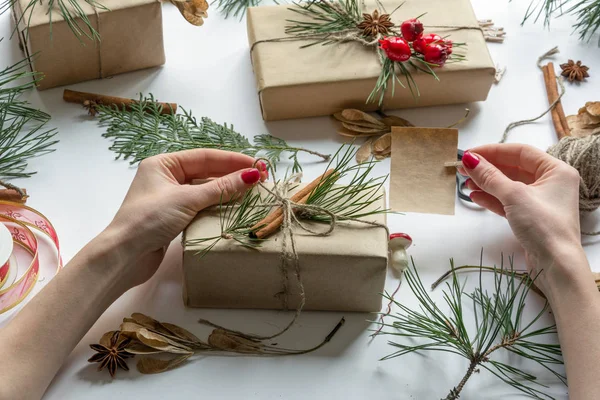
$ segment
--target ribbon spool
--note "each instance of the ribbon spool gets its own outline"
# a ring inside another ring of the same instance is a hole
[[[0,201],[0,315],[17,306],[25,299],[35,286],[40,271],[39,244],[36,234],[48,237],[54,246],[57,253],[57,273],[62,267],[62,260],[60,256],[60,248],[57,234],[53,226],[45,216],[36,210],[18,203]],[[19,275],[16,252],[20,249],[27,253],[31,260],[25,272]]]

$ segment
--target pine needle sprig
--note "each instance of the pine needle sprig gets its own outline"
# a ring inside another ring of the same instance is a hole
[[[46,129],[45,126],[50,118],[48,114],[30,107],[28,103],[20,99],[21,94],[34,86],[36,75],[26,71],[29,59],[25,59],[0,71],[0,179],[24,178],[29,177],[35,173],[27,170],[28,160],[54,151],[52,147],[58,142],[54,138],[56,134],[56,129]]]
[[[419,302],[419,308],[414,310],[385,295],[401,310],[396,314],[385,315],[394,319],[391,324],[381,323],[385,327],[394,329],[385,334],[421,342],[417,344],[406,344],[393,341],[389,342],[397,351],[383,358],[387,360],[409,354],[430,351],[446,352],[458,355],[469,361],[469,367],[457,386],[450,390],[445,400],[457,400],[467,382],[479,368],[483,368],[513,388],[537,399],[552,399],[553,397],[542,390],[548,387],[537,381],[537,377],[521,368],[496,359],[497,352],[504,350],[519,357],[536,363],[552,373],[561,383],[566,384],[566,377],[556,370],[563,362],[559,343],[548,343],[556,338],[556,325],[538,327],[540,318],[548,312],[548,302],[534,318],[526,319],[524,311],[532,280],[526,281],[514,273],[513,260],[510,258],[510,268],[505,268],[503,264],[496,269],[493,293],[489,293],[483,287],[481,270],[479,278],[479,285],[471,294],[465,291],[465,282],[460,283],[451,260],[452,276],[443,293],[444,302],[449,311],[445,314],[431,297],[425,288],[414,263],[405,275],[407,283]],[[473,332],[467,328],[468,317],[476,328]],[[467,304],[473,306],[472,315],[467,310]]]
[[[132,105],[129,110],[115,106],[98,106],[101,125],[107,127],[107,131],[102,136],[114,140],[110,149],[117,153],[117,158],[130,159],[133,165],[146,158],[159,154],[198,148],[217,149],[238,152],[254,157],[262,157],[268,159],[273,168],[279,162],[284,154],[289,153],[288,158],[293,162],[292,170],[296,172],[302,170],[297,156],[302,152],[317,156],[327,161],[331,157],[308,149],[288,145],[285,140],[269,135],[258,135],[254,137],[254,145],[245,137],[234,130],[232,125],[225,124],[221,125],[205,117],[198,121],[191,112],[184,110],[180,113],[161,114],[162,106],[155,102],[154,98],[151,94],[149,97],[140,97],[140,101]]]
[[[535,22],[542,18],[545,26],[549,26],[552,18],[567,15],[571,15],[575,16],[577,20],[573,27],[575,32],[579,32],[579,39],[589,41],[600,28],[600,0],[532,0],[523,19],[522,24],[531,19]],[[598,43],[600,46],[600,38]]]
[[[380,190],[388,177],[370,178],[370,176],[376,161],[355,165],[351,165],[355,157],[356,150],[351,146],[344,145],[337,151],[327,169],[334,169],[333,173],[320,184],[309,196],[306,204],[318,206],[326,209],[336,215],[336,220],[340,221],[364,218],[375,214],[388,213],[390,210],[371,207],[384,196]],[[234,240],[244,247],[256,249],[260,247],[264,240],[250,238],[251,228],[265,218],[277,202],[274,196],[269,193],[264,194],[259,188],[255,188],[240,198],[226,203],[222,201],[218,209],[220,219],[221,235],[186,241],[186,245],[200,245],[205,247],[198,253],[204,256],[218,244],[222,239],[230,239]],[[305,215],[300,212],[298,217],[324,223],[330,222],[331,217],[324,215],[315,215],[311,213]],[[346,185],[336,185],[337,180],[348,176],[351,181]],[[296,187],[292,183],[288,190],[292,191]],[[287,181],[287,176],[283,181],[277,183],[282,184]]]
[[[29,27],[33,13],[37,7],[44,7],[45,14],[49,17],[50,34],[52,38],[52,29],[55,19],[55,13],[58,12],[74,35],[80,40],[83,36],[93,41],[100,41],[100,35],[93,25],[85,11],[82,7],[79,0],[30,0],[22,10],[23,14],[18,18],[17,25],[23,21],[28,29]],[[18,0],[0,0],[0,15],[16,5]],[[82,0],[87,4],[97,10],[107,10],[109,9],[96,0]]]
[[[216,0],[211,3],[212,4],[218,3],[217,9],[227,18],[232,16],[237,18],[238,17],[241,19],[245,15],[247,8],[257,6],[261,4],[261,0]]]

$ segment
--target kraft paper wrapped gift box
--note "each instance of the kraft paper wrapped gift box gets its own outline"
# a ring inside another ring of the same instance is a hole
[[[200,213],[184,232],[183,274],[184,278],[184,300],[187,306],[200,308],[283,309],[284,303],[281,294],[284,280],[281,268],[282,232],[274,234],[257,249],[247,249],[234,240],[222,240],[211,250],[202,256],[198,253],[206,247],[187,244],[191,240],[217,236],[221,235],[219,211],[213,208]],[[347,311],[358,312],[377,312],[381,310],[382,300],[387,270],[388,254],[388,239],[386,229],[354,222],[339,223],[329,237],[318,237],[296,230],[294,236],[300,263],[301,276],[306,295],[305,310]],[[298,283],[292,267],[288,267],[288,290],[287,303],[288,309],[295,309],[300,302]],[[385,225],[385,214],[377,214],[364,218]],[[385,209],[385,195],[373,208]],[[321,224],[306,222],[309,226],[321,230],[326,227]]]
[[[13,7],[13,17],[18,23],[18,35],[26,55],[32,57],[31,66],[32,70],[45,75],[38,85],[39,90],[90,80],[165,64],[161,4],[159,0],[102,0],[98,2],[109,10],[98,7],[95,9],[83,0],[75,0],[89,18],[91,25],[100,33],[101,41],[94,41],[84,35],[76,36],[62,17],[56,1],[52,13],[52,27],[48,10],[48,2],[41,2],[32,8],[26,8],[31,0],[17,0]],[[78,19],[79,24],[83,27],[83,21]]]
[[[347,108],[356,108],[371,112],[379,108],[377,102],[366,104],[366,100],[373,89],[382,69],[374,49],[355,42],[338,43],[300,48],[310,42],[306,40],[297,40],[272,42],[287,37],[285,30],[289,20],[302,20],[303,17],[289,9],[292,5],[249,7],[247,19],[250,50],[264,121],[330,115]],[[425,73],[412,71],[421,95],[416,100],[408,89],[397,86],[394,97],[389,90],[383,104],[385,109],[405,108],[484,101],[495,79],[495,67],[490,56],[487,45],[469,0],[416,0],[394,1],[387,0],[382,3],[389,12],[403,4],[393,15],[391,20],[397,24],[425,13],[420,19],[425,26],[425,33],[437,33],[443,37],[447,36],[456,43],[466,43],[466,60],[434,69],[440,81]],[[365,13],[370,13],[377,8],[375,2],[367,2]]]

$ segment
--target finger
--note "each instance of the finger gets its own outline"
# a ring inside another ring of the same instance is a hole
[[[202,179],[212,177],[220,177],[245,168],[252,168],[256,161],[252,157],[238,153],[211,149],[195,149],[161,155],[145,160],[146,164],[156,163],[166,171],[171,174],[174,179],[181,184],[189,182],[193,179]],[[262,162],[262,170],[266,171],[266,166]]]
[[[481,191],[481,188],[480,188],[473,182],[471,178],[469,178],[465,181],[465,185],[469,190],[476,191]]]
[[[502,204],[498,199],[491,195],[482,191],[473,191],[470,195],[471,200],[476,204],[493,212],[503,217],[505,216],[505,212],[504,208]]]
[[[203,184],[186,186],[182,187],[188,195],[189,205],[197,212],[207,207],[221,203],[227,202],[243,194],[261,180],[261,172],[255,168],[248,168],[207,182]]]
[[[463,165],[465,170],[473,181],[473,183],[486,192],[497,198],[502,202],[506,202],[515,189],[515,183],[505,176],[502,172],[480,155],[467,151],[463,157]]]
[[[544,152],[532,146],[515,143],[509,144],[493,144],[481,146],[469,150],[480,155],[499,168],[508,167],[519,167],[525,171],[533,175],[535,179],[539,178],[547,170],[557,166],[558,160]]]

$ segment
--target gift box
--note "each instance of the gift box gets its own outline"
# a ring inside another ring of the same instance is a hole
[[[159,0],[102,0],[98,2],[106,8],[94,7],[82,0],[75,0],[78,6],[82,8],[94,29],[100,34],[101,39],[95,41],[83,35],[76,35],[63,18],[58,7],[58,2],[54,2],[54,9],[49,14],[47,2],[41,2],[32,8],[27,8],[31,0],[17,0],[13,7],[13,17],[18,23],[17,27],[20,43],[27,56],[31,56],[31,69],[44,75],[38,86],[40,90],[114,75],[164,64],[165,60],[163,37],[161,4]],[[83,29],[82,19],[76,19]],[[73,7],[67,2],[66,7]],[[50,17],[53,21],[50,27]]]
[[[192,245],[189,241],[221,235],[220,220],[220,211],[213,208],[200,213],[184,232],[183,274],[184,278],[184,301],[187,306],[201,308],[280,309],[296,309],[300,303],[299,286],[293,266],[287,265],[286,281],[281,266],[282,232],[272,235],[256,249],[246,248],[234,240],[221,240],[207,253],[202,253],[206,245]],[[377,312],[381,310],[388,258],[388,237],[386,229],[353,221],[337,223],[334,232],[324,237],[312,235],[294,227],[294,238],[299,261],[300,274],[305,291],[305,310],[347,311],[358,312]],[[385,214],[373,214],[364,219],[385,225]],[[309,227],[322,231],[328,227],[322,223],[303,221]],[[371,207],[385,210],[385,195]],[[287,289],[283,289],[285,281]]]
[[[379,108],[378,101],[367,104],[366,101],[374,87],[382,68],[374,48],[355,42],[348,42],[300,48],[311,42],[306,39],[284,40],[291,37],[285,32],[290,20],[305,21],[305,17],[290,10],[291,5],[249,8],[247,17],[249,41],[253,66],[264,121],[328,115],[350,108],[372,111]],[[414,98],[409,88],[401,88],[397,83],[394,95],[388,90],[383,104],[385,109],[404,108],[484,101],[495,79],[495,68],[489,53],[483,32],[480,28],[469,0],[407,0],[405,1],[382,1],[385,9],[391,11],[402,5],[391,17],[395,24],[424,14],[420,19],[425,27],[425,33],[436,33],[443,37],[447,36],[456,43],[465,43],[466,60],[434,69],[439,81],[430,75],[410,68],[421,95]],[[367,2],[364,13],[372,13],[377,7],[374,2]]]

